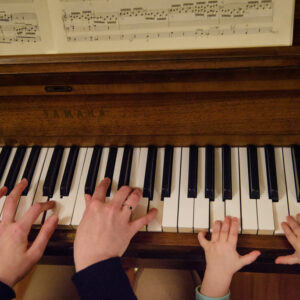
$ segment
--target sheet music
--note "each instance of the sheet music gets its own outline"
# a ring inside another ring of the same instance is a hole
[[[53,52],[53,44],[48,12],[47,3],[44,1],[28,0],[0,0],[0,55],[4,54],[8,55],[15,54],[30,54],[49,53]]]
[[[28,53],[63,53],[86,52],[110,52],[193,49],[287,45],[292,45],[295,0],[157,0],[146,1],[142,0],[0,0],[0,55],[9,52],[24,54],[24,46]]]
[[[57,43],[63,52],[90,52],[156,50],[166,50],[189,49],[239,47],[251,47],[281,45],[291,45],[292,39],[294,4],[294,0],[188,0],[153,0],[149,1],[137,0],[52,0],[52,11],[61,10],[60,18],[56,17],[56,25],[55,32],[61,30],[61,34],[57,35]]]

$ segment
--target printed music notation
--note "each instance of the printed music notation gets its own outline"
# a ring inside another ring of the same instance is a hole
[[[67,41],[100,41],[127,40],[131,41],[141,39],[147,40],[152,39],[183,37],[203,37],[220,35],[224,35],[272,33],[273,29],[273,0],[251,0],[247,1],[243,0],[233,1],[213,0],[188,2],[182,1],[173,5],[169,0],[169,7],[164,7],[146,8],[141,6],[135,7],[120,7],[120,10],[107,12],[98,10],[93,6],[97,1],[88,0],[79,2],[89,4],[81,9],[76,8],[76,4],[80,0],[61,0],[64,5],[62,18]]]
[[[72,53],[107,52],[173,50],[231,48],[238,47],[285,46],[292,44],[295,0],[126,0],[0,0],[0,55]]]
[[[9,44],[16,42],[23,43],[36,43],[41,41],[40,33],[39,32],[38,19],[36,14],[31,12],[15,13],[10,12],[6,11],[0,11],[0,43],[4,43]]]

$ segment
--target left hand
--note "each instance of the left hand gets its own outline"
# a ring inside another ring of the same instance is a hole
[[[206,268],[203,282],[201,288],[201,293],[206,296],[211,297],[224,297],[228,292],[233,274],[243,267],[255,261],[260,254],[260,251],[253,251],[247,255],[241,256],[236,250],[238,235],[238,219],[227,216],[223,222],[217,220],[214,224],[210,242],[205,237],[205,232],[201,232],[197,235],[201,246],[204,248],[206,261]]]
[[[6,199],[2,213],[2,219],[0,223],[0,281],[12,287],[27,274],[42,256],[46,247],[47,243],[55,229],[58,221],[57,217],[53,215],[44,223],[34,242],[29,247],[28,237],[31,227],[34,222],[41,213],[55,206],[55,202],[51,201],[44,203],[35,203],[18,222],[13,221],[20,196],[27,185],[27,180],[23,179],[11,192]],[[7,187],[0,188],[0,198],[4,196],[7,192]]]

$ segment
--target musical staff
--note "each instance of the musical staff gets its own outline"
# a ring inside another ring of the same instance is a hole
[[[100,4],[95,1],[81,1],[81,5],[87,3],[89,4],[80,10],[76,5],[79,1],[77,0],[60,0],[64,5],[62,16],[67,42],[84,41],[100,41],[119,40],[152,39],[182,37],[191,37],[224,35],[273,33],[273,0],[268,0],[230,1],[214,0],[187,2],[172,4],[169,0],[169,7],[164,7],[148,8],[140,6],[136,7],[121,7],[117,10],[109,12],[99,11],[92,4]]]
[[[0,11],[0,43],[10,44],[15,43],[36,43],[41,41],[39,30],[37,15],[31,12],[14,13],[7,11]]]

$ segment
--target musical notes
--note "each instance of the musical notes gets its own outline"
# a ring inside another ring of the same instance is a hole
[[[294,0],[125,0],[0,0],[0,55],[24,54],[105,52],[171,50],[269,46],[286,45],[291,45],[292,41],[294,6]]]
[[[0,11],[0,43],[12,44],[13,43],[36,43],[42,41],[39,33],[39,29],[37,16],[35,13],[31,12],[14,13],[10,11]]]
[[[172,1],[166,1],[166,3],[156,2],[154,8],[153,1],[151,7],[147,7],[145,2],[144,6],[123,6],[127,3],[119,1],[119,10],[109,11],[101,8],[101,1],[85,0],[60,0],[63,8],[62,19],[66,35],[67,42],[90,41],[127,40],[132,41],[136,39],[143,39],[147,40],[152,39],[183,37],[191,37],[225,35],[273,33],[273,0],[251,0],[247,1],[243,0],[233,1],[214,0],[186,2],[182,1],[173,4]],[[81,9],[78,9],[78,1],[81,5]],[[197,34],[204,31],[204,34]]]

